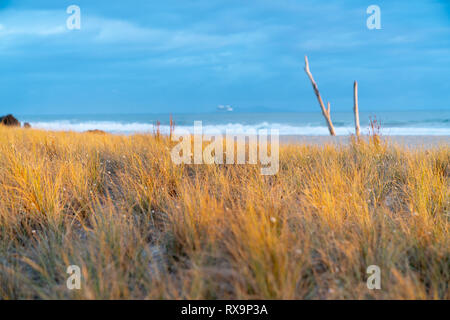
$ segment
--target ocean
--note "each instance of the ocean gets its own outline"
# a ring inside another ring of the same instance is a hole
[[[325,136],[329,134],[325,121],[319,111],[314,113],[285,113],[240,113],[222,111],[224,112],[189,114],[172,114],[176,129],[184,128],[191,132],[195,121],[202,121],[203,133],[224,133],[228,130],[234,133],[245,133],[249,130],[272,129],[278,129],[280,135]],[[58,131],[75,131],[80,132],[97,129],[116,134],[151,133],[156,132],[156,123],[160,123],[159,128],[162,133],[169,133],[170,114],[156,114],[64,115],[24,115],[18,116],[21,122],[29,122],[33,128]],[[450,136],[450,111],[416,111],[412,112],[376,112],[360,114],[361,128],[362,134],[370,133],[370,119],[376,119],[382,135],[403,136],[419,135],[424,136]],[[354,134],[354,121],[352,113],[335,112],[331,115],[338,136]]]

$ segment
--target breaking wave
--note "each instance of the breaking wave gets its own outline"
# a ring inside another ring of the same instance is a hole
[[[97,129],[116,134],[153,133],[157,130],[156,126],[152,123],[103,121],[95,121],[77,122],[65,121],[45,121],[31,122],[32,127],[34,128],[52,131],[69,131],[80,132]],[[202,126],[202,132],[205,134],[231,133],[235,134],[244,133],[250,133],[265,129],[270,130],[278,130],[280,135],[295,135],[318,136],[325,136],[329,134],[327,126],[307,125],[296,126],[277,123],[263,122],[258,124],[248,124],[232,123],[212,125],[208,124]],[[382,135],[396,135],[401,136],[424,135],[446,136],[450,135],[450,127],[384,127],[380,130]],[[350,126],[337,126],[335,129],[337,135],[348,135],[354,133],[354,128]],[[190,126],[177,126],[175,131],[181,133],[186,130],[193,134],[193,124]],[[169,133],[170,129],[168,125],[161,125],[159,129],[161,133],[165,134]],[[362,133],[369,133],[369,129],[362,127]]]

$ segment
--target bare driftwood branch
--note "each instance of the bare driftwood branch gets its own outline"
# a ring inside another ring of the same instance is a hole
[[[330,105],[329,101],[327,110],[325,107],[322,99],[319,92],[318,87],[311,73],[309,68],[309,64],[307,56],[305,56],[305,71],[307,74],[312,84],[313,88],[318,100],[320,106],[322,110],[322,113],[326,120],[330,135],[335,136],[335,132],[330,113]]]
[[[356,80],[354,83],[354,108],[355,126],[355,132],[356,136],[360,136],[360,128],[359,115],[358,96],[358,84]]]

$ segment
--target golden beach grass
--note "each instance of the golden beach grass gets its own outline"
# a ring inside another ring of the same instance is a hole
[[[340,146],[283,145],[280,150],[280,170],[276,176],[262,176],[257,165],[173,165],[170,156],[171,144],[167,138],[150,135],[117,136],[86,133],[58,133],[0,127],[0,299],[449,299],[450,264],[449,203],[450,150],[448,146],[425,150],[416,150],[375,142],[356,142]],[[68,265],[79,265],[82,272],[82,290],[67,290]],[[381,290],[369,290],[366,285],[368,265],[378,265],[381,269]]]

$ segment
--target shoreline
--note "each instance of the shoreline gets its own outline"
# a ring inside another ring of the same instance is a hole
[[[381,140],[387,141],[391,144],[407,147],[437,147],[445,145],[450,146],[450,136],[419,135],[403,136],[393,135],[391,136],[380,136]],[[353,136],[338,136],[334,137],[330,136],[316,136],[294,135],[285,135],[280,137],[281,144],[309,144],[313,145],[334,144],[340,145],[344,144],[348,144]],[[361,136],[367,140],[368,136]]]
[[[444,146],[450,146],[450,135],[380,135],[380,137],[383,141],[387,141],[391,144],[406,147],[427,147],[425,148]],[[343,145],[350,143],[351,140],[354,135],[338,135],[333,137],[328,135],[298,135],[294,134],[284,135],[279,135],[279,140],[282,145],[295,144],[322,145],[326,144]],[[87,133],[96,134],[100,133],[121,136],[146,135],[154,135],[154,132],[138,132],[122,133],[99,130],[76,131],[70,130],[50,130],[39,128],[31,128],[34,130],[52,133],[66,133],[85,134]],[[369,136],[367,135],[360,135],[363,139],[367,140]],[[168,137],[169,133],[162,132],[161,135]]]

